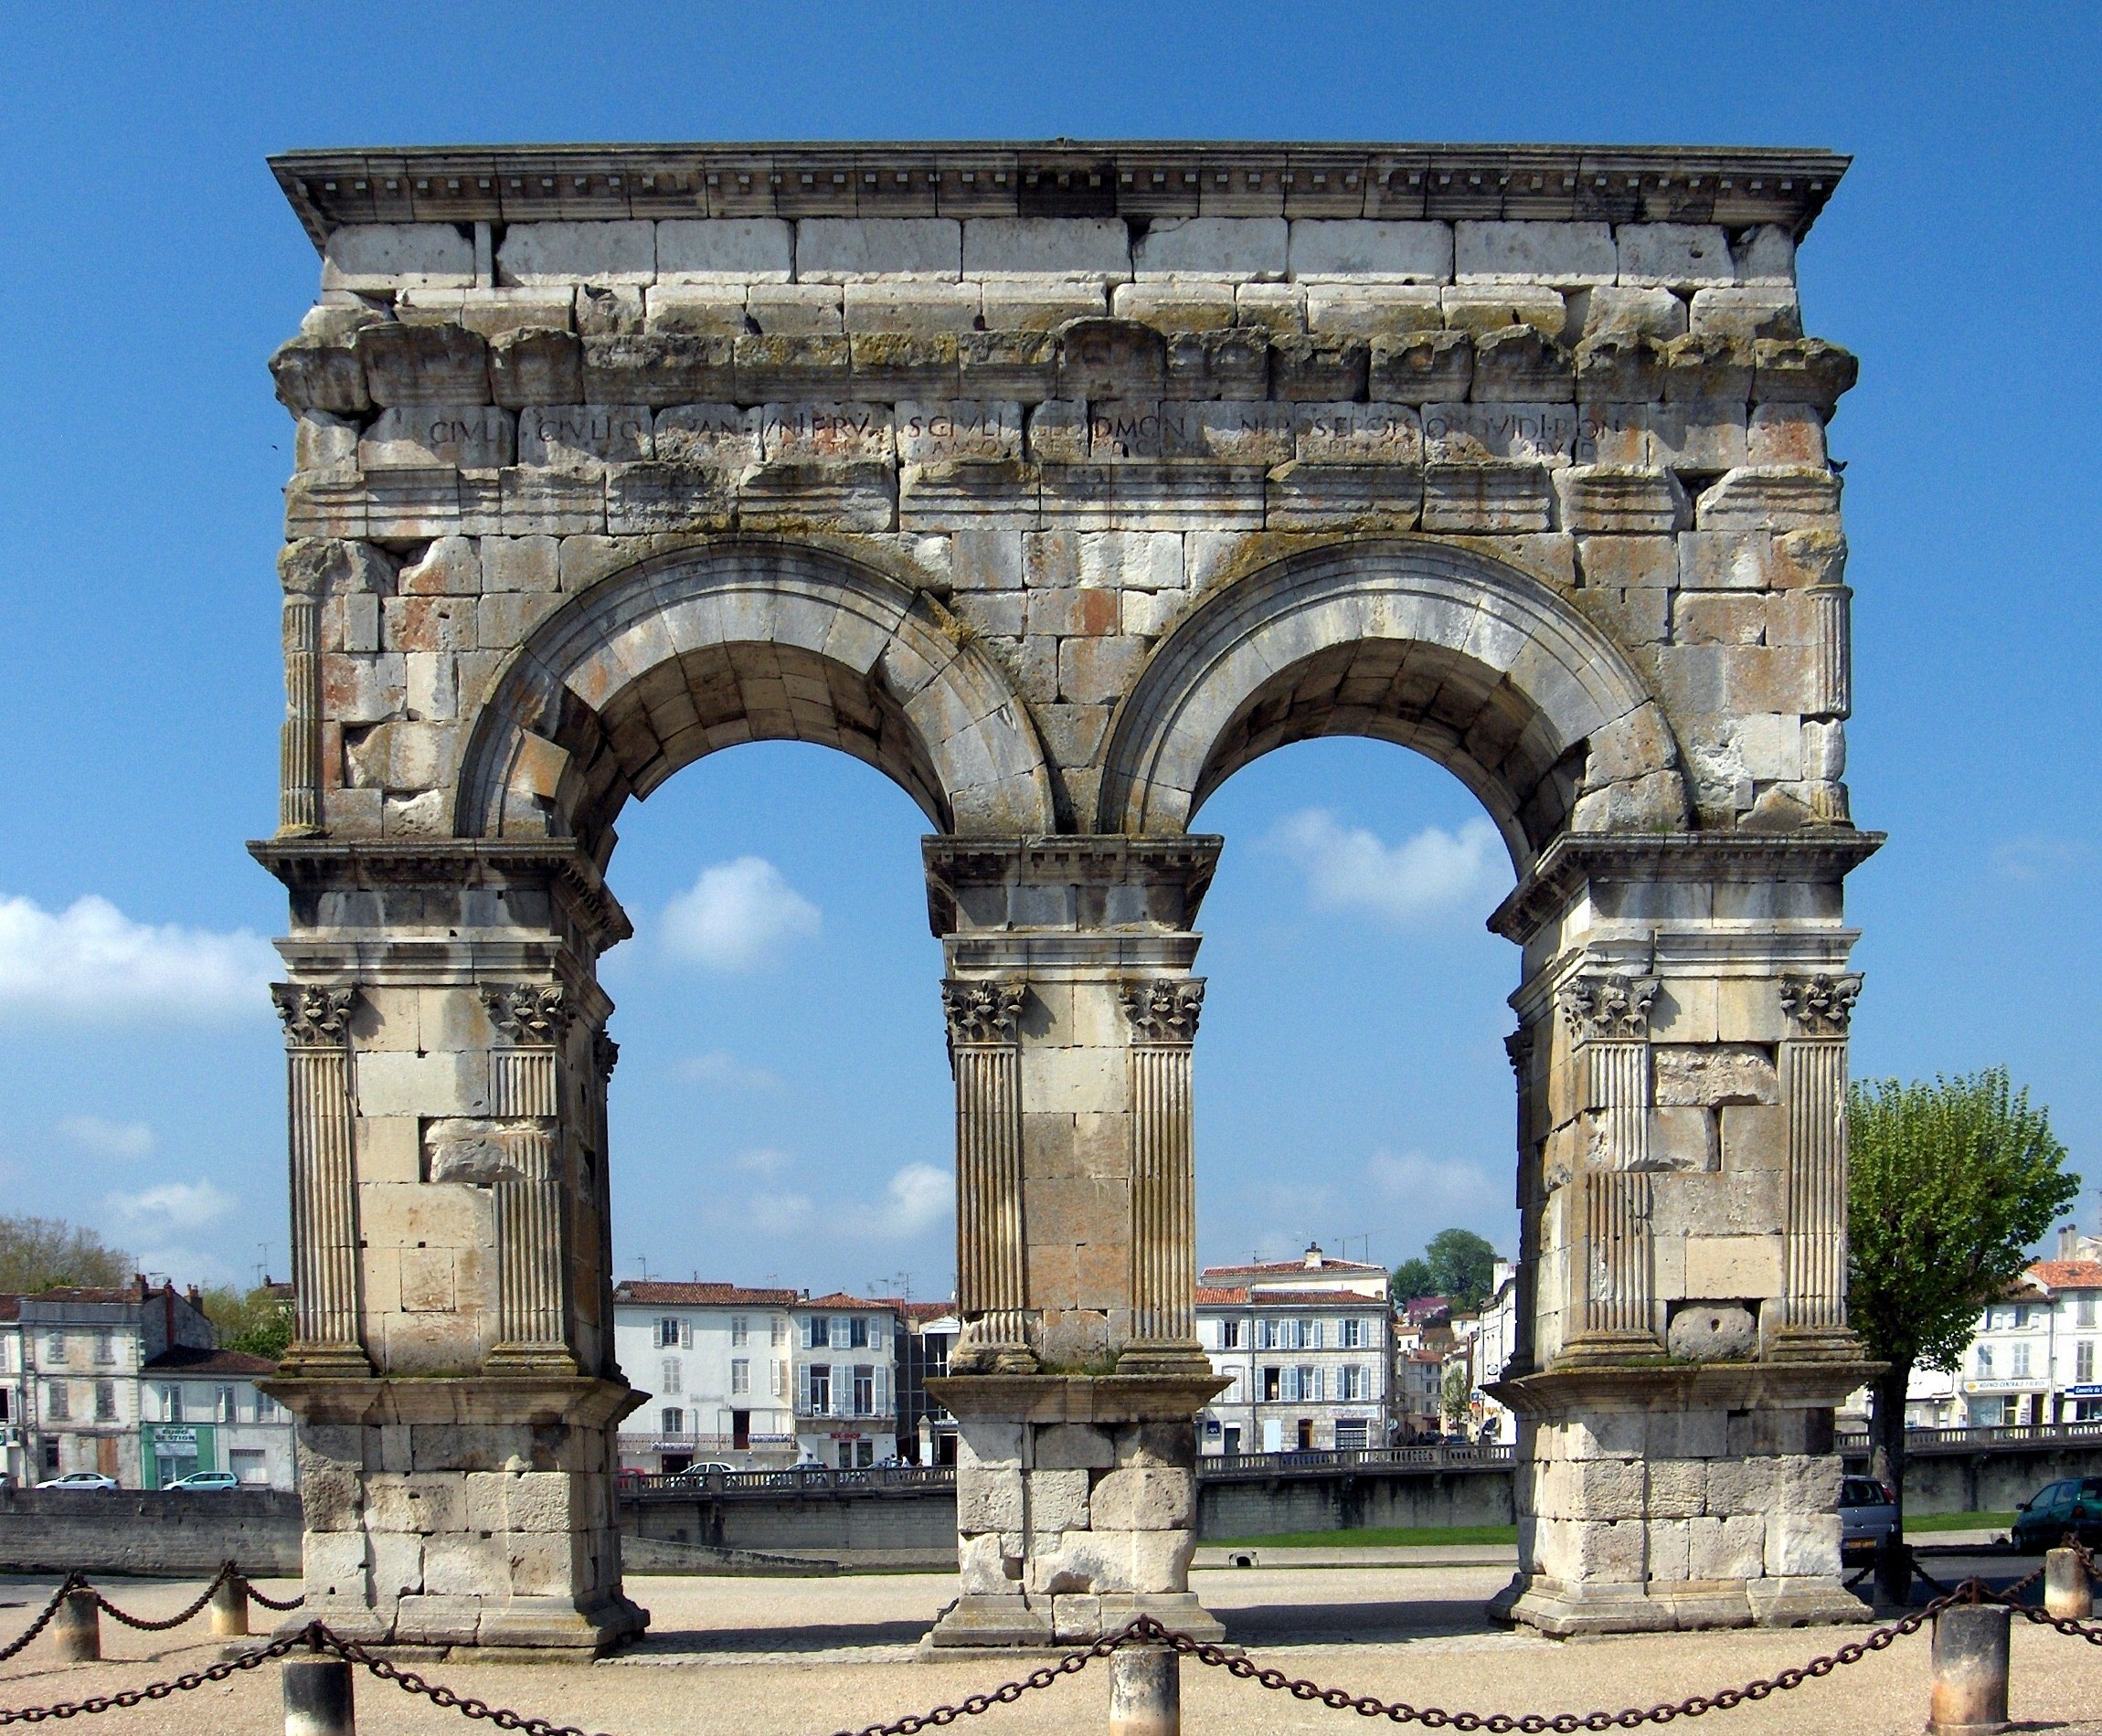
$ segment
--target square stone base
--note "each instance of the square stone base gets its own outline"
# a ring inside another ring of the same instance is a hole
[[[1120,1631],[1141,1615],[1152,1615],[1171,1630],[1215,1644],[1226,1637],[1222,1624],[1201,1605],[1194,1592],[1152,1593],[1058,1594],[1031,1598],[1023,1593],[966,1593],[941,1617],[922,1643],[922,1653],[964,1647],[1035,1648],[1069,1645],[1082,1646]]]
[[[1573,1583],[1522,1572],[1487,1607],[1492,1620],[1528,1625],[1549,1636],[1756,1626],[1793,1626],[1860,1622],[1870,1617],[1870,1606],[1844,1590],[1837,1578],[1821,1576],[1621,1583]]]

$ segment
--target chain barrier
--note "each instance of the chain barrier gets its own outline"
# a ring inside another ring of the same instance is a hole
[[[92,1591],[99,1608],[124,1625],[140,1631],[165,1632],[186,1624],[205,1609],[219,1588],[237,1573],[235,1563],[229,1561],[223,1564],[214,1579],[193,1603],[175,1615],[163,1619],[153,1619],[133,1615],[120,1608],[97,1589]]]
[[[0,1663],[11,1658],[32,1642],[52,1620],[69,1594],[83,1583],[80,1573],[69,1573],[43,1610],[27,1629],[14,1641],[0,1649]]]
[[[300,1636],[290,1636],[165,1681],[45,1707],[0,1709],[0,1726],[41,1721],[135,1707],[144,1702],[165,1699],[176,1693],[189,1691],[211,1682],[222,1682],[239,1672],[250,1670],[295,1648]]]
[[[270,1610],[282,1613],[295,1610],[303,1606],[305,1601],[304,1593],[288,1600],[276,1600],[260,1592],[250,1583],[248,1589],[248,1595],[251,1602]]]

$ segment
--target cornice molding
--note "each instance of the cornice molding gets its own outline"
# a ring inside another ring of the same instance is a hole
[[[608,887],[600,868],[570,841],[401,841],[281,838],[249,842],[249,854],[294,894],[345,886],[433,884],[448,887],[515,882],[545,884],[565,894],[602,948],[632,937],[632,922]]]
[[[1146,218],[1196,215],[1399,219],[1526,219],[1779,225],[1799,238],[1812,225],[1852,159],[1823,150],[1716,147],[1058,140],[1047,142],[787,143],[457,147],[295,151],[270,157],[270,167],[318,250],[335,228],[357,223],[479,222],[718,217],[997,216]]]
[[[1566,906],[1587,882],[1836,883],[1881,848],[1887,834],[1835,829],[1789,834],[1679,832],[1638,835],[1565,834],[1555,840],[1486,921],[1490,931],[1522,944],[1546,920]]]

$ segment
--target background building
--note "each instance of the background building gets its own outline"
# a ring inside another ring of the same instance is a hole
[[[1383,1267],[1327,1259],[1316,1244],[1300,1261],[1208,1268],[1201,1275],[1196,1301],[1197,1332],[1215,1370],[1232,1382],[1199,1416],[1200,1453],[1210,1455],[1385,1446],[1390,1432],[1391,1310],[1386,1297],[1388,1276]]]
[[[27,1485],[74,1471],[100,1471],[127,1487],[157,1488],[200,1469],[233,1472],[244,1484],[290,1489],[297,1480],[292,1418],[257,1387],[275,1371],[269,1360],[219,1349],[195,1291],[178,1293],[171,1283],[155,1289],[140,1277],[121,1289],[60,1288],[17,1299],[9,1359],[19,1369],[8,1398],[18,1415],[20,1480]]]
[[[901,1317],[897,1304],[836,1293],[798,1302],[794,1353],[795,1431],[798,1462],[857,1469],[898,1461],[897,1362]]]
[[[795,1291],[784,1288],[748,1288],[727,1283],[643,1281],[623,1282],[614,1289],[615,1358],[632,1388],[645,1393],[644,1403],[623,1421],[618,1439],[621,1468],[658,1474],[684,1471],[697,1462],[727,1464],[738,1469],[787,1466],[797,1460],[792,1379]]]
[[[953,1465],[956,1461],[957,1422],[928,1392],[926,1381],[945,1375],[961,1328],[953,1302],[897,1302],[892,1304],[904,1328],[899,1343],[897,1418],[899,1456],[912,1463],[932,1466]]]

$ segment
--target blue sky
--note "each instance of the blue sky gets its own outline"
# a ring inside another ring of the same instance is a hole
[[[262,365],[313,294],[317,262],[261,161],[294,145],[610,139],[1227,136],[1810,144],[1858,159],[1800,256],[1807,323],[1864,360],[1831,433],[1846,472],[1858,669],[1849,767],[1857,819],[1893,836],[1851,888],[1869,986],[1855,1022],[1857,1072],[1924,1075],[2005,1061],[2036,1093],[2091,1179],[2102,1114],[2096,1071],[2098,676],[2094,511],[2102,264],[2094,200],[2102,29],[2093,7],[1250,5],[472,7],[48,8],[12,15],[0,92],[0,1206],[83,1220],[186,1281],[285,1270],[281,1046],[254,988],[283,902],[241,846],[273,823],[279,679],[273,557],[291,438]],[[621,1271],[948,1291],[948,1101],[912,805],[871,770],[813,748],[769,744],[706,759],[623,819],[613,878],[641,932],[606,968],[623,1052],[612,1110]],[[1398,748],[1342,741],[1285,749],[1231,778],[1201,816],[1230,843],[1203,919],[1211,990],[1199,1053],[1200,1238],[1207,1260],[1356,1237],[1390,1263],[1451,1222],[1512,1243],[1509,1077],[1501,1048],[1516,954],[1481,928],[1510,874],[1458,783]]]

